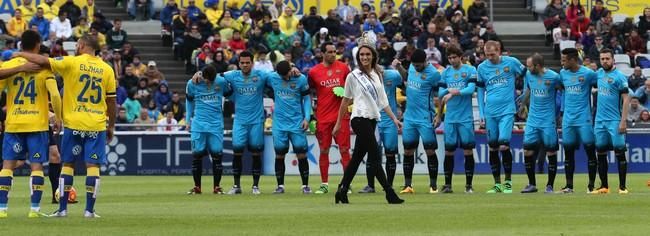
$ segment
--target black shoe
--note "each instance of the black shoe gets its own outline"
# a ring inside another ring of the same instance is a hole
[[[404,200],[399,198],[395,192],[394,189],[390,188],[391,189],[386,189],[384,190],[386,194],[386,199],[389,204],[400,204],[404,203]]]
[[[54,198],[53,197],[51,203],[54,204],[59,204],[59,202]]]
[[[349,204],[347,193],[348,189],[343,187],[340,185],[339,184],[338,189],[335,195],[335,204],[340,204],[338,203],[345,204]]]
[[[374,188],[369,186],[365,186],[363,189],[358,192],[359,193],[363,194],[364,193],[374,193],[376,192]]]
[[[451,185],[444,185],[441,191],[443,193],[453,193],[453,191],[451,187]]]

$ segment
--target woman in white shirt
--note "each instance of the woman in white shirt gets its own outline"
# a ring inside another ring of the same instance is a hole
[[[392,187],[387,183],[386,176],[381,166],[381,155],[377,141],[375,137],[375,131],[377,123],[380,118],[380,110],[385,111],[401,131],[402,123],[397,119],[390,109],[387,97],[383,88],[382,69],[378,67],[378,54],[373,47],[374,43],[362,37],[358,52],[356,56],[359,67],[348,74],[345,84],[345,93],[339,110],[337,122],[333,130],[333,134],[337,135],[340,129],[342,118],[348,111],[348,106],[354,103],[351,118],[351,126],[357,136],[355,143],[354,152],[351,160],[344,172],[344,175],[335,196],[335,203],[348,204],[347,192],[361,162],[366,154],[368,154],[368,161],[372,172],[384,189],[389,204],[400,204],[405,201],[398,197]]]

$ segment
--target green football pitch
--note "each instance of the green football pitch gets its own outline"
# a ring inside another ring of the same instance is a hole
[[[334,192],[324,195],[304,195],[299,192],[299,176],[287,176],[287,192],[283,195],[272,195],[276,179],[272,176],[263,176],[261,183],[262,196],[251,196],[249,187],[244,187],[244,193],[238,196],[214,195],[209,190],[213,179],[209,176],[203,176],[204,195],[185,195],[192,184],[190,176],[156,177],[152,176],[102,177],[101,188],[96,208],[102,219],[86,219],[82,217],[85,204],[85,193],[79,192],[79,203],[70,206],[68,218],[28,219],[29,195],[27,177],[15,178],[9,205],[9,218],[0,220],[0,232],[4,235],[255,235],[648,235],[650,216],[650,189],[646,185],[648,174],[632,174],[628,177],[629,195],[618,195],[615,190],[618,185],[618,176],[611,173],[612,192],[607,195],[586,195],[586,175],[576,175],[577,192],[569,195],[539,193],[526,196],[518,193],[489,195],[484,193],[491,185],[492,179],[489,175],[475,176],[475,194],[463,194],[464,176],[455,176],[454,194],[427,194],[427,176],[415,176],[415,195],[401,196],[407,201],[402,205],[387,205],[382,192],[365,195],[354,193],[349,196],[351,205],[334,205]],[[48,186],[41,205],[44,212],[51,212],[57,208],[51,202]],[[525,184],[525,175],[516,175],[514,179],[514,189],[517,193]],[[365,185],[365,176],[356,176],[352,190],[358,190]],[[84,177],[76,176],[75,185],[78,190],[83,190]],[[243,186],[251,186],[251,176],[242,176]],[[333,191],[341,176],[335,176],[330,179]],[[564,175],[557,175],[556,188],[564,183]],[[223,181],[227,191],[232,180],[229,175]],[[546,183],[546,177],[538,174],[538,183]],[[318,183],[319,177],[311,176],[312,183]],[[396,184],[402,181],[402,176],[398,176]]]

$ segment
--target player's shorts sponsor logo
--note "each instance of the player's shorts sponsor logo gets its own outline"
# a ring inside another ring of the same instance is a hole
[[[510,68],[508,67],[506,67],[503,69],[505,73],[506,73],[510,72]]]
[[[72,149],[73,156],[74,154],[75,156],[80,154],[82,150],[82,147],[79,145],[75,145]]]
[[[17,144],[14,144],[12,148],[15,153],[19,153],[23,150],[22,145],[18,144],[20,143],[15,143]]]
[[[94,139],[98,137],[99,133],[98,131],[85,131],[73,130],[73,136],[79,136],[82,138],[86,138],[86,137]]]

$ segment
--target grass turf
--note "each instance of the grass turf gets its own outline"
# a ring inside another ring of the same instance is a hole
[[[100,193],[96,208],[101,219],[83,219],[82,214],[85,206],[84,179],[81,175],[74,178],[80,202],[70,206],[68,219],[28,219],[29,195],[27,177],[15,178],[9,205],[9,218],[0,220],[0,231],[4,235],[24,235],[36,233],[46,235],[236,235],[463,235],[594,235],[598,234],[647,235],[650,190],[646,185],[647,175],[633,174],[628,176],[629,195],[617,195],[618,175],[610,174],[611,194],[596,196],[586,194],[586,175],[576,175],[576,193],[571,195],[550,195],[541,193],[526,195],[517,193],[526,184],[524,175],[514,175],[514,194],[484,194],[493,182],[490,175],[475,176],[474,195],[463,194],[464,176],[454,176],[454,194],[428,195],[428,176],[414,176],[416,195],[401,195],[407,202],[402,205],[387,205],[382,192],[364,195],[355,193],[365,185],[365,176],[357,176],[353,185],[354,194],[349,196],[351,205],[334,205],[334,190],[340,176],[331,178],[330,194],[305,196],[300,193],[299,176],[287,176],[286,195],[271,195],[275,185],[275,177],[263,175],[261,183],[262,196],[250,195],[251,176],[242,176],[244,194],[238,196],[216,195],[211,194],[212,179],[209,175],[203,178],[204,194],[188,196],[184,193],[191,187],[191,176],[156,177],[150,176],[102,177]],[[48,186],[43,196],[42,211],[47,212],[55,210],[57,206],[51,204]],[[232,180],[229,175],[222,180],[227,192]],[[556,190],[564,183],[564,176],[559,174],[556,183]],[[313,191],[317,190],[318,176],[311,177]],[[546,182],[546,176],[538,175],[540,186]],[[397,176],[396,184],[403,180],[402,176]]]

